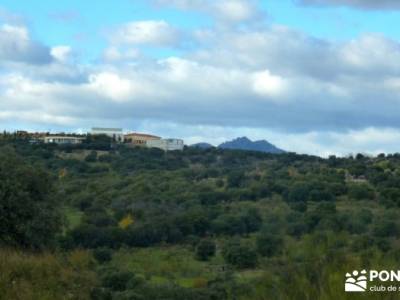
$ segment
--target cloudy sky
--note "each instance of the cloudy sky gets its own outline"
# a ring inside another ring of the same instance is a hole
[[[45,1],[1,0],[0,5],[0,128],[8,130],[17,129],[84,132],[94,126],[122,127],[126,130],[149,132],[167,137],[182,137],[188,144],[205,141],[215,144],[239,136],[267,140],[286,150],[325,156],[332,154],[400,152],[400,1],[394,0],[138,0],[91,1],[73,0]]]

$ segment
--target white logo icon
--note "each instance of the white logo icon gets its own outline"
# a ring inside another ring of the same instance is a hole
[[[361,270],[363,271],[359,272],[355,270],[351,273],[353,274],[347,273],[346,274],[345,291],[348,292],[365,292],[367,288],[367,276],[366,278],[367,271],[365,270]]]

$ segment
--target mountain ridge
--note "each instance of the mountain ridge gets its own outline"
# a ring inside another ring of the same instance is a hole
[[[230,141],[225,142],[219,145],[218,148],[224,149],[245,150],[252,151],[256,151],[268,153],[273,153],[277,154],[287,152],[264,140],[251,141],[249,138],[245,137],[239,137]]]
[[[199,142],[201,143],[196,143],[189,146],[195,148],[204,149],[214,148],[216,147],[212,145],[212,144],[204,142]]]

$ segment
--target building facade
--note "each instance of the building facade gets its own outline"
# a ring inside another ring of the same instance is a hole
[[[184,141],[180,139],[160,139],[158,140],[151,140],[147,141],[147,147],[152,148],[156,148],[161,149],[165,151],[175,151],[179,150],[179,151],[183,150],[184,146]]]
[[[157,136],[147,134],[135,133],[132,133],[124,135],[124,142],[128,145],[134,147],[145,147],[147,146],[147,142],[153,140],[159,140],[162,138]]]
[[[68,136],[46,136],[42,138],[44,143],[48,144],[52,143],[59,144],[68,144],[73,145],[82,143],[85,138],[80,137]]]
[[[115,142],[122,143],[124,142],[124,138],[123,129],[117,128],[92,128],[91,133],[93,135],[105,135],[113,139]]]

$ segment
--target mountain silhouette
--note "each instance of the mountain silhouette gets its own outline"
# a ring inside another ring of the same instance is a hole
[[[202,142],[200,143],[198,143],[190,145],[190,147],[196,148],[205,149],[213,148],[214,146],[208,143]]]
[[[272,144],[265,140],[252,141],[246,137],[235,138],[234,140],[225,142],[219,145],[218,147],[222,149],[227,149],[246,150],[263,152],[268,153],[273,153],[277,154],[281,153],[285,153],[285,151],[276,147],[276,146]]]

